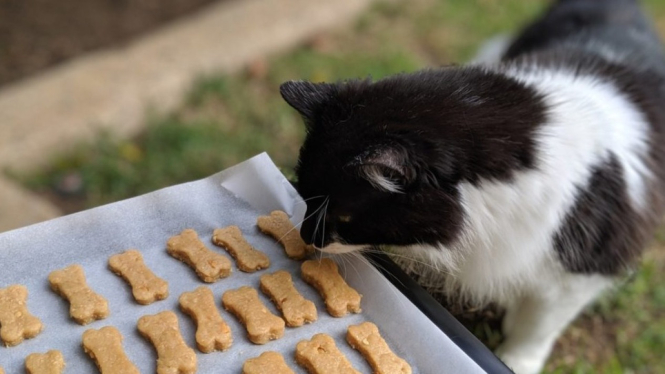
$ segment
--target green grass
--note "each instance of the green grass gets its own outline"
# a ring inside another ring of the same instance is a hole
[[[639,271],[628,281],[615,291],[608,294],[594,305],[569,328],[565,336],[560,339],[554,360],[550,360],[549,372],[556,373],[665,373],[665,360],[662,355],[665,344],[665,249],[663,242],[659,242],[649,253]]]
[[[111,133],[100,134],[94,144],[80,144],[69,153],[55,156],[52,164],[47,168],[29,173],[12,171],[12,175],[36,191],[48,194],[69,211],[108,203],[179,183],[207,176],[266,150],[288,176],[294,166],[304,130],[299,116],[282,101],[278,93],[279,84],[290,79],[325,81],[368,76],[379,78],[394,73],[467,60],[484,40],[496,34],[513,32],[544,8],[545,2],[530,0],[411,0],[407,2],[377,3],[350,27],[320,36],[308,43],[287,53],[269,58],[259,68],[232,74],[220,74],[201,78],[194,83],[183,105],[170,114],[152,117],[142,135],[130,140],[118,139]],[[631,280],[593,306],[571,326],[560,340],[547,368],[547,373],[665,373],[665,361],[660,354],[665,348],[665,239],[659,239],[660,245]],[[647,4],[655,17],[661,30],[665,33],[665,0],[648,0]],[[66,176],[80,176],[81,188],[70,192],[74,197],[54,192]],[[491,345],[498,344],[501,335],[481,324],[473,331]],[[72,199],[78,202],[73,205],[66,203]]]

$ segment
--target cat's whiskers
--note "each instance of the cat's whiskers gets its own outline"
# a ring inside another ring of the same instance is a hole
[[[315,196],[305,199],[300,199],[300,201],[296,201],[296,203],[305,203],[310,200],[314,200],[313,199],[325,197],[325,195],[317,195],[319,196]]]
[[[354,252],[349,252],[351,253],[362,261],[366,263],[371,266],[375,267],[399,282],[403,285],[404,285],[398,278],[382,265],[370,258],[363,256],[361,252],[372,252],[368,250],[360,250],[362,251]],[[376,251],[377,253],[381,251]]]
[[[323,215],[323,210],[320,210],[325,207],[327,200],[327,199],[322,201],[323,202],[319,208],[316,217],[316,225],[314,226],[314,230],[312,233],[312,239],[311,237],[312,244],[316,249],[316,235],[319,231],[319,226],[321,223],[321,218]]]
[[[398,282],[403,286],[405,286],[403,282],[393,274],[384,267],[371,259],[364,256],[358,250],[353,252],[349,252],[350,255],[355,257],[360,261],[368,265],[369,266],[373,266],[378,269],[383,271],[384,274],[388,275],[394,279]],[[393,287],[390,287],[394,295],[396,295],[398,300],[401,300],[402,305],[404,305],[404,300],[397,296],[401,293]],[[363,278],[358,274],[359,278]],[[358,273],[357,268],[355,273]]]
[[[322,242],[322,246],[323,248],[323,243],[325,236],[325,220],[327,212],[327,210],[329,202],[329,196],[328,198],[325,207],[323,211],[323,229]],[[323,252],[321,251],[319,251],[319,261],[322,260],[323,256]]]
[[[346,262],[347,260],[355,272],[358,277],[358,278],[362,278],[356,267],[354,266],[352,260],[348,259],[349,256],[353,257],[357,257],[357,253],[353,252],[347,252],[349,253],[345,253],[338,255]]]
[[[279,238],[278,242],[281,242],[282,239],[292,231],[302,224],[304,221],[308,219],[313,215],[320,211],[323,206],[324,206],[325,202],[325,200],[318,209],[310,214],[311,215],[307,216],[297,224],[295,225],[290,229],[281,237]]]
[[[434,271],[446,274],[450,274],[447,270],[439,268],[436,264],[429,263],[418,259],[414,257],[401,254],[392,251],[388,252],[369,247],[360,251],[364,252],[386,254],[390,257],[402,258],[407,260],[416,264],[422,265]]]
[[[339,254],[334,256],[334,257],[339,259],[341,260],[342,270],[342,274],[345,279],[348,277],[347,266],[346,267],[347,261],[348,259],[342,254]]]
[[[325,247],[324,246],[325,236],[325,228],[326,224],[327,212],[329,204],[329,200],[328,200],[323,211],[323,227],[322,231],[321,248]]]
[[[321,219],[325,210],[321,210],[321,208],[327,209],[327,204],[329,197],[327,197],[317,211],[318,211],[316,224],[313,233],[311,240],[314,246],[316,247],[315,239],[320,225]]]
[[[356,259],[366,264],[371,267],[372,265],[359,253],[355,251],[337,255],[344,260],[344,262],[348,261],[348,262],[353,269],[357,276],[358,281],[365,283],[366,281],[365,277],[361,276],[361,275],[356,266],[354,265],[353,260]],[[348,257],[352,257],[351,259]]]
[[[426,262],[424,259],[421,263],[421,264],[425,264],[425,263],[429,264],[433,264],[430,268],[437,272],[442,272],[443,269],[440,267],[440,263],[436,261],[432,261]],[[425,245],[420,239],[416,239],[417,244],[421,247]],[[403,258],[410,258],[407,256],[403,255]],[[430,252],[426,252],[427,255],[430,255]]]

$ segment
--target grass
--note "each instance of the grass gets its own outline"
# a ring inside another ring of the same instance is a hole
[[[548,372],[555,373],[665,373],[665,360],[662,355],[665,342],[665,247],[662,241],[658,241],[647,254],[642,266],[630,280],[589,308],[567,331],[557,344],[555,354],[548,367]]]
[[[171,185],[207,176],[266,150],[288,176],[294,164],[304,133],[300,118],[279,98],[278,87],[281,82],[291,79],[322,81],[371,76],[375,78],[428,66],[465,61],[471,57],[482,41],[498,33],[512,32],[544,8],[545,2],[529,0],[412,0],[408,2],[377,3],[350,27],[314,37],[309,43],[282,55],[255,62],[243,72],[202,77],[195,83],[181,108],[165,116],[153,116],[142,135],[134,139],[118,139],[108,133],[100,134],[94,144],[79,144],[69,153],[56,156],[50,167],[30,173],[10,173],[29,187],[50,197],[69,212],[119,200]],[[665,235],[660,235],[641,268],[626,284],[591,307],[571,326],[559,341],[545,371],[549,373],[665,373],[665,359],[660,355],[665,348]],[[660,29],[665,33],[665,1],[649,0],[647,4]],[[489,345],[495,345],[501,337],[485,323],[472,330]]]

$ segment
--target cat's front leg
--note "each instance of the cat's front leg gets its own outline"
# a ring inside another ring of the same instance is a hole
[[[497,349],[496,354],[517,374],[535,374],[541,371],[556,340],[566,327],[587,304],[596,298],[598,294],[611,285],[612,280],[606,277],[595,275],[590,276],[582,275],[565,275],[560,282],[555,282],[542,286],[517,300],[508,307],[504,323],[504,333],[506,338],[503,344]]]

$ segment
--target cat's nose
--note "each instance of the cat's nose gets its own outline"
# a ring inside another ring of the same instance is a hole
[[[305,220],[301,227],[300,234],[304,242],[309,245],[312,244],[315,246],[320,248],[325,246],[330,243],[331,239],[330,233],[332,229],[332,225],[328,222],[318,222],[318,229],[317,226],[317,222],[314,220]]]
[[[309,244],[313,244],[316,248],[322,248],[326,246],[331,243],[331,238],[327,229],[327,227],[325,233],[322,229],[322,227],[319,227],[319,229],[315,230],[314,239],[312,243]]]
[[[309,245],[313,243],[315,240],[314,236],[315,224],[314,220],[306,219],[303,223],[301,227],[300,234],[304,242]]]

